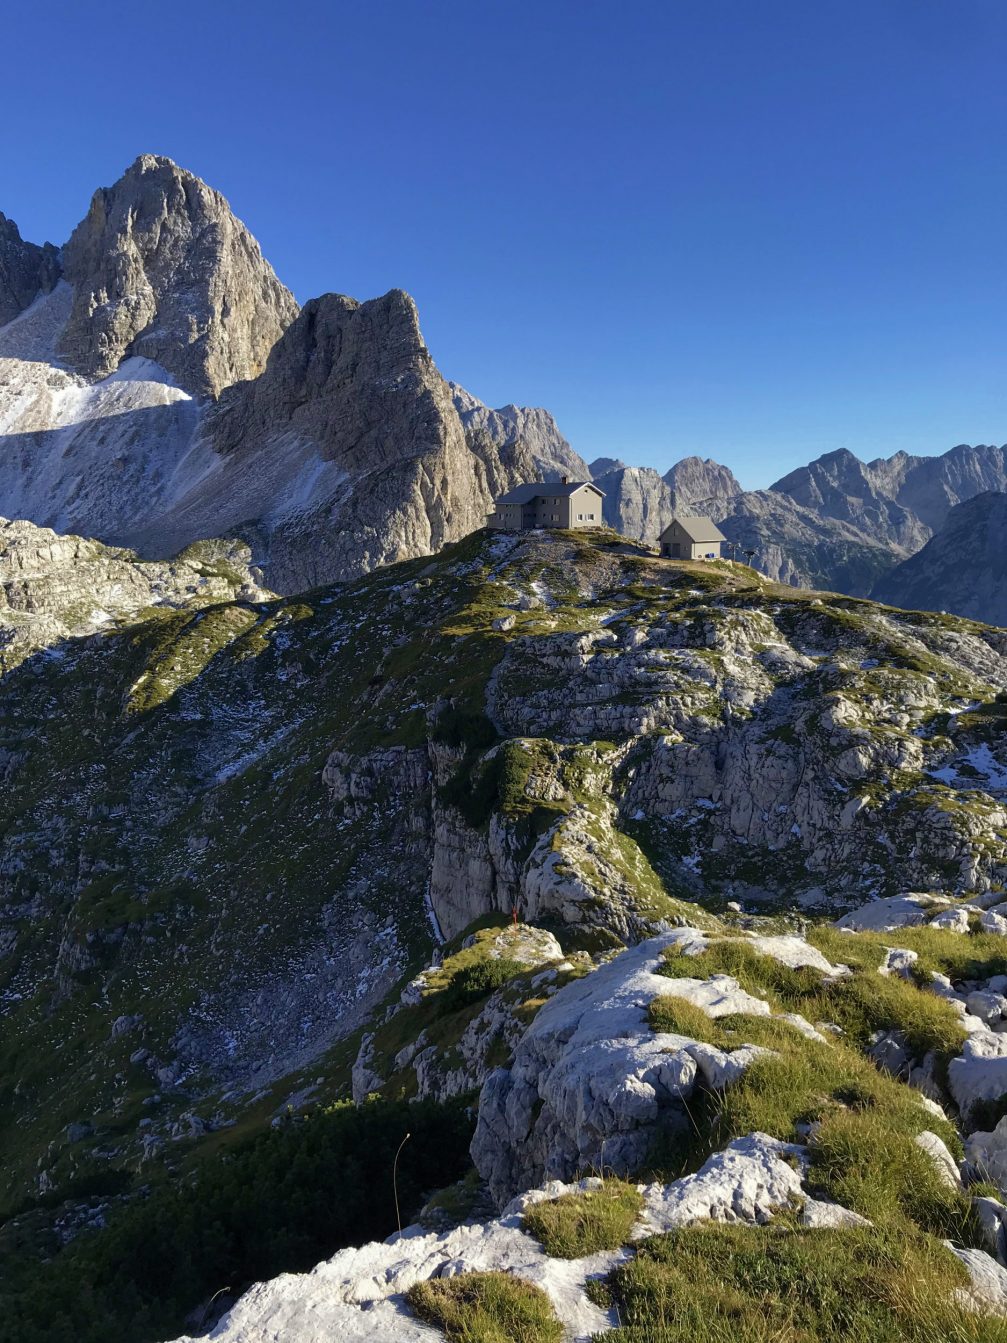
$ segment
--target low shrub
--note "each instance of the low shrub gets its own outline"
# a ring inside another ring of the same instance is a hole
[[[150,1343],[184,1332],[186,1316],[222,1288],[234,1296],[252,1282],[286,1271],[304,1271],[344,1246],[382,1238],[397,1228],[391,1163],[406,1131],[412,1135],[398,1164],[398,1197],[406,1217],[418,1210],[429,1192],[457,1179],[467,1170],[471,1120],[459,1107],[374,1101],[357,1109],[349,1103],[266,1132],[219,1158],[202,1163],[191,1176],[109,1214],[105,1230],[84,1233],[43,1263],[27,1256],[7,1259],[0,1291],[0,1343],[107,1343],[111,1339]]]
[[[527,968],[520,962],[506,958],[490,958],[462,966],[453,976],[443,995],[442,1003],[446,1010],[467,1006],[487,996],[503,986]]]

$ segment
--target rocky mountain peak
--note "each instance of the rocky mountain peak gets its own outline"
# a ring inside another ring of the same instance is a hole
[[[620,458],[600,457],[593,460],[589,465],[592,479],[611,472],[626,469],[628,464]]]
[[[948,513],[941,527],[922,549],[888,573],[871,594],[875,599],[910,609],[942,609],[1007,626],[1007,493],[988,490],[954,506]]]
[[[421,453],[444,438],[446,417],[458,425],[451,411],[450,395],[423,341],[416,304],[406,292],[395,288],[379,298],[364,302],[333,292],[309,301],[273,348],[261,377],[236,387],[222,399],[211,420],[217,451],[230,451],[257,433],[271,429],[293,430],[317,443],[324,458],[369,469]],[[399,423],[405,412],[409,423]]]
[[[697,456],[688,456],[677,463],[662,477],[672,492],[672,503],[675,508],[686,509],[695,504],[731,498],[742,493],[742,487],[729,469],[710,458],[704,460]]]
[[[600,474],[594,470],[602,463],[592,463],[593,480],[604,493],[603,516],[608,524],[628,537],[652,545],[671,520],[673,509],[671,493],[666,483],[654,468],[619,465]]]
[[[51,292],[60,277],[59,251],[49,242],[41,246],[23,241],[16,223],[0,212],[0,327],[10,321],[28,306],[38,294]]]
[[[166,157],[142,154],[112,187],[99,189],[63,251],[64,276],[75,287],[71,315],[61,339],[61,353],[81,374],[106,377],[128,356],[142,356],[160,364],[188,393],[216,398],[225,387],[261,373],[273,344],[297,315],[297,303],[277,279],[254,238],[232,212],[224,197]]]
[[[590,479],[590,473],[586,463],[564,437],[551,413],[541,407],[520,407],[512,403],[493,410],[457,384],[449,383],[454,405],[470,441],[483,456],[483,445],[490,445],[498,460],[502,483],[507,487],[528,478],[557,479],[564,475],[577,479]]]
[[[266,519],[269,581],[276,590],[296,591],[327,580],[350,578],[381,564],[429,552],[482,526],[489,504],[483,463],[469,448],[450,393],[423,340],[415,304],[406,292],[397,289],[367,302],[332,293],[309,301],[274,347],[261,376],[228,389],[204,417],[201,445],[211,462],[225,458],[207,490],[199,480],[191,497],[184,498],[163,524],[174,545],[223,530],[251,536],[248,519]]]

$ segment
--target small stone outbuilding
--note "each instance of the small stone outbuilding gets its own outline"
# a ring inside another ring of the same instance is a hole
[[[538,482],[519,486],[495,500],[495,511],[487,518],[487,525],[492,528],[514,530],[541,528],[596,528],[602,525],[602,502],[605,494],[592,482],[571,482],[565,476],[559,482]]]
[[[659,537],[661,555],[668,558],[698,560],[703,559],[716,559],[721,557],[721,546],[727,539],[708,516],[675,516]]]

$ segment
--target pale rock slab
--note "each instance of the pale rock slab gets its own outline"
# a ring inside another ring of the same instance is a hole
[[[801,1211],[799,1219],[801,1225],[808,1228],[817,1229],[868,1227],[872,1225],[870,1220],[853,1211],[831,1202],[807,1198]]]
[[[949,1247],[967,1268],[971,1279],[970,1287],[958,1289],[956,1296],[966,1308],[983,1313],[1007,1316],[1007,1270],[988,1254],[981,1250],[956,1247],[948,1243]]]
[[[968,994],[966,1001],[966,1006],[969,1013],[977,1017],[986,1024],[991,1026],[1004,1018],[1007,1013],[1007,997],[1000,993],[992,992],[988,990],[976,990]]]
[[[961,907],[954,907],[943,911],[930,921],[930,926],[952,932],[963,934],[967,934],[969,930],[969,923],[968,910]]]
[[[875,931],[886,932],[909,926],[918,926],[924,924],[938,902],[931,896],[919,894],[907,894],[878,900],[842,916],[836,922],[837,928],[855,931]]]
[[[782,1142],[760,1132],[730,1142],[726,1149],[710,1157],[700,1170],[667,1186],[651,1185],[645,1189],[646,1210],[641,1234],[652,1234],[706,1220],[765,1224],[780,1210],[796,1205],[804,1198],[802,1179],[807,1163],[806,1148],[797,1144]]]
[[[743,1011],[768,1015],[768,1004],[745,993],[726,975],[709,980],[671,979],[656,973],[664,949],[693,933],[687,930],[650,939],[613,959],[583,979],[565,986],[541,1009],[516,1048],[512,1067],[493,1072],[483,1085],[471,1155],[499,1204],[522,1189],[593,1166],[627,1174],[645,1158],[657,1121],[683,1125],[688,1122],[682,1103],[693,1091],[700,1071],[699,1058],[711,1076],[735,1076],[737,1068],[722,1054],[683,1036],[654,1033],[646,1016],[650,1002],[662,995],[675,993],[716,1016]]]
[[[793,969],[807,967],[821,971],[829,976],[841,973],[840,968],[830,963],[823,953],[800,937],[792,935],[754,935],[749,939],[755,949],[761,954],[772,957],[780,963]]]
[[[965,1138],[965,1159],[972,1173],[979,1179],[988,1179],[1007,1192],[1007,1116],[1001,1118],[992,1131],[976,1130]]]
[[[976,1051],[963,1052],[962,1055],[951,1060],[948,1066],[948,1082],[950,1091],[966,1122],[977,1103],[984,1101],[997,1101],[1007,1093],[1007,1057],[991,1055]],[[993,1047],[989,1037],[991,1033],[986,1032],[981,1038],[985,1046]],[[966,1043],[966,1051],[972,1042],[971,1038]],[[992,1036],[992,1040],[1000,1040],[999,1036]]]
[[[521,1226],[521,1213],[529,1203],[576,1191],[584,1186],[556,1183],[517,1199],[499,1219],[483,1223],[469,1223],[438,1235],[414,1226],[386,1241],[343,1250],[305,1274],[287,1274],[252,1287],[217,1325],[208,1337],[228,1343],[357,1343],[425,1343],[443,1335],[413,1318],[404,1302],[404,1295],[417,1281],[469,1272],[502,1271],[538,1285],[549,1295],[570,1340],[585,1340],[617,1323],[611,1314],[594,1305],[583,1291],[588,1278],[602,1276],[627,1257],[628,1251],[604,1252],[573,1261],[551,1259]]]
[[[894,974],[901,978],[910,978],[912,967],[918,959],[918,953],[910,949],[902,948],[888,948],[883,961],[877,972],[885,976]]]
[[[933,1161],[942,1181],[950,1188],[959,1189],[963,1183],[958,1163],[942,1139],[931,1131],[925,1130],[916,1135],[915,1141],[917,1146],[927,1153]]]
[[[980,918],[980,924],[982,931],[1002,936],[1007,936],[1007,919],[1004,915],[993,910],[988,910],[983,912]]]

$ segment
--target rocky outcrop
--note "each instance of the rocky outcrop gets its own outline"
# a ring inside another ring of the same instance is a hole
[[[706,514],[716,518],[741,491],[741,487],[729,469],[712,460],[689,457],[679,462],[662,476],[651,467],[631,467],[616,459],[598,459],[590,465],[594,481],[605,493],[603,516],[609,525],[631,539],[653,546],[674,514]]]
[[[484,471],[467,445],[449,393],[423,341],[415,305],[404,291],[397,290],[365,303],[337,294],[310,301],[274,348],[262,377],[232,388],[208,416],[198,451],[219,465],[211,484],[201,479],[164,517],[161,531],[175,543],[200,535],[245,529],[265,549],[264,567],[277,587],[287,592],[357,575],[379,565],[434,551],[482,526],[489,506]]]
[[[774,492],[787,495],[803,507],[813,512],[854,526],[861,532],[908,551],[914,550],[925,543],[930,531],[911,510],[899,502],[891,491],[894,481],[891,471],[874,470],[874,464],[866,465],[845,448],[825,455],[785,476],[770,487]]]
[[[619,458],[599,457],[589,464],[592,480],[610,472],[625,469],[628,464]]]
[[[603,516],[606,523],[626,537],[650,545],[655,544],[660,534],[671,520],[673,509],[672,494],[667,484],[654,468],[621,466],[595,477],[595,482],[604,493]]]
[[[63,273],[74,289],[73,307],[60,343],[60,352],[74,368],[91,378],[106,377],[130,355],[158,362],[190,395],[214,397],[235,382],[257,376],[264,368],[270,349],[298,312],[295,300],[276,278],[251,234],[234,216],[223,197],[166,158],[142,154],[114,186],[96,191],[88,213],[63,249]]]
[[[689,456],[678,462],[666,472],[663,478],[671,493],[672,508],[679,513],[717,516],[724,506],[724,502],[742,493],[742,487],[730,470],[710,458],[704,460],[696,456]]]
[[[62,284],[40,304],[0,330],[0,416],[8,431],[0,440],[0,510],[40,523],[134,548],[148,559],[164,559],[205,536],[238,535],[250,548],[274,590],[296,590],[365,572],[379,564],[428,552],[483,525],[493,486],[486,463],[469,448],[449,394],[423,342],[414,305],[400,290],[366,304],[335,295],[312,301],[276,347],[262,376],[231,388],[209,409],[172,384],[158,365],[132,355],[109,377],[92,384],[52,364],[54,346],[74,299],[70,286]]]
[[[823,904],[948,884],[969,892],[1000,880],[1007,861],[996,835],[1007,814],[1007,759],[984,739],[986,718],[958,715],[955,740],[931,732],[934,716],[951,712],[963,692],[990,699],[987,678],[1001,686],[1003,634],[905,617],[865,604],[788,594],[783,588],[735,586],[760,582],[742,567],[702,575],[700,582],[724,585],[715,597],[687,588],[691,574],[655,559],[616,578],[617,558],[570,564],[566,541],[496,536],[485,544],[499,601],[483,613],[498,653],[487,694],[487,711],[502,740],[482,753],[428,744],[432,788],[420,801],[431,904],[449,938],[481,915],[519,910],[523,917],[605,930],[626,941],[683,912],[668,893],[724,887],[742,899],[800,898]],[[464,800],[499,775],[520,783],[502,804],[495,792],[481,811]],[[369,753],[344,767],[359,774],[361,790],[380,772]],[[622,590],[643,571],[654,581],[648,604]],[[652,864],[655,844],[667,865],[659,878]],[[928,844],[917,844],[918,826],[927,827]]]
[[[937,531],[924,547],[885,575],[870,594],[877,600],[910,609],[943,610],[1000,625],[1007,625],[1007,493],[986,492],[952,508]]]
[[[171,562],[140,562],[132,552],[114,549],[84,538],[60,534],[24,521],[0,520],[0,671],[7,672],[38,650],[54,647],[66,639],[89,635],[152,608],[200,610],[205,605],[235,600],[262,601],[273,595],[260,587],[258,573],[251,568],[248,547],[239,542],[202,543]]]
[[[898,485],[896,496],[898,502],[911,509],[932,532],[942,526],[951,508],[976,496],[990,491],[1007,492],[1007,446],[961,444],[936,457],[905,457],[899,454],[885,462],[871,464],[879,473],[886,469],[892,473]]]
[[[418,1099],[443,1101],[477,1093],[492,1069],[513,1053],[537,1004],[553,996],[576,969],[551,933],[532,924],[517,924],[467,937],[462,941],[461,957],[475,946],[478,958],[468,962],[488,967],[500,962],[511,977],[504,987],[491,993],[457,1038],[452,1026],[450,997],[443,962],[421,973],[405,985],[398,1004],[388,1011],[377,1030],[364,1033],[351,1074],[353,1099],[360,1104],[372,1093],[396,1094],[402,1086]],[[584,954],[575,958],[579,972],[592,968]],[[434,1010],[447,994],[449,1004],[440,1020]],[[397,1042],[394,1054],[383,1046],[388,1037]],[[426,1022],[421,1029],[418,1024],[410,1031],[410,1020]],[[403,1036],[412,1036],[406,1046],[398,1047]],[[450,1048],[444,1048],[444,1034],[451,1040]]]
[[[687,930],[647,941],[561,990],[541,1009],[518,1046],[511,1067],[493,1072],[483,1086],[471,1155],[498,1204],[545,1179],[566,1179],[579,1170],[606,1168],[625,1175],[643,1164],[658,1127],[687,1129],[687,1103],[697,1085],[740,1075],[757,1051],[744,1046],[727,1054],[701,1043],[651,1030],[646,1005],[661,994],[674,991],[714,1016],[736,1013],[769,1014],[768,1004],[745,993],[731,977],[667,980],[655,973],[665,947],[695,935]]]
[[[40,246],[23,241],[15,223],[0,212],[0,327],[10,321],[31,304],[38,295],[51,292],[60,277],[60,262],[58,250],[50,243]]]
[[[505,487],[533,479],[556,480],[565,475],[572,480],[589,480],[591,476],[587,465],[562,435],[552,415],[542,408],[519,407],[512,404],[496,409],[490,408],[455,383],[448,383],[454,403],[467,434],[478,440],[484,436],[493,444],[504,466],[512,468],[513,478]]]

